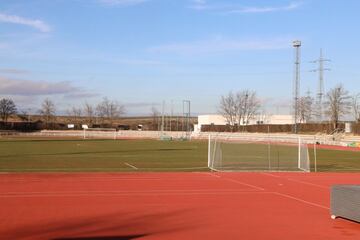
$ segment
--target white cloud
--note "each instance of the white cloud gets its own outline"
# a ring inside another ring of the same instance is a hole
[[[291,3],[285,6],[275,7],[246,7],[238,9],[228,11],[227,13],[265,13],[272,12],[285,11],[289,11],[294,10],[298,8],[303,4],[301,3]]]
[[[158,46],[153,47],[149,49],[150,52],[165,53],[172,53],[186,55],[219,53],[239,51],[260,50],[267,50],[282,49],[289,48],[292,38],[288,38],[286,37],[282,38],[262,39],[252,39],[248,40],[240,39],[227,39],[220,37],[219,37],[208,40],[197,41],[185,43],[177,43],[169,44]]]
[[[253,13],[266,13],[284,11],[289,11],[294,10],[298,8],[302,5],[302,2],[292,2],[287,5],[283,6],[242,6],[231,4],[209,4],[207,1],[203,0],[193,0],[191,5],[190,8],[197,10],[209,10],[227,14],[236,13],[250,14]]]
[[[206,0],[194,0],[192,1],[196,4],[206,4]]]
[[[49,32],[51,31],[51,27],[44,22],[40,20],[34,19],[29,19],[14,15],[9,15],[1,13],[0,14],[0,22],[17,24],[29,26],[34,28],[42,32]]]
[[[99,96],[101,96],[97,93],[83,92],[76,92],[72,93],[66,94],[64,96],[65,99],[84,99],[91,98]]]
[[[205,0],[192,0],[191,3],[191,5],[189,6],[191,9],[200,10],[220,10],[226,7],[228,7],[228,5],[220,4],[210,4]]]
[[[0,94],[10,96],[27,96],[32,97],[38,96],[55,95],[65,96],[68,98],[87,98],[97,96],[97,94],[95,93],[88,92],[83,89],[73,86],[69,81],[53,82],[41,81],[25,80],[15,79],[3,77],[0,76]]]
[[[21,69],[11,68],[2,68],[4,69],[0,69],[0,73],[7,74],[25,74],[30,73],[29,71]]]
[[[125,6],[136,5],[144,3],[150,0],[97,0],[101,3],[110,6]]]
[[[134,59],[123,59],[119,60],[114,60],[115,63],[118,63],[126,65],[156,65],[160,65],[164,64],[164,63],[160,61],[150,60]]]
[[[52,99],[57,99],[59,106],[63,106],[65,103],[76,102],[87,100],[90,98],[98,97],[99,94],[74,86],[68,81],[54,82],[42,81],[26,80],[9,78],[0,76],[0,97],[8,97],[13,99],[19,108],[21,111],[21,109],[29,111],[29,107],[33,113],[40,105],[40,100],[46,97],[50,97]]]
[[[63,94],[71,92],[76,92],[80,89],[73,87],[70,83],[65,81],[61,82],[55,82],[55,83],[43,81],[22,80],[6,78],[4,77],[0,77],[0,94],[15,95],[25,95],[23,96],[32,95],[44,95]]]

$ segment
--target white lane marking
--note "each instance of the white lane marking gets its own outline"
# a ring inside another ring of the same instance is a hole
[[[281,178],[282,177],[269,173],[261,173],[261,174],[273,177],[277,178]]]
[[[124,164],[136,170],[138,170],[138,168],[133,165],[130,164],[126,162]]]
[[[278,176],[273,174],[267,173],[261,173],[264,175],[270,176],[275,178],[279,178],[294,182],[308,185],[321,188],[328,190],[330,188],[325,186],[322,185],[311,183],[304,181],[298,180],[291,178],[290,178],[286,176]]]
[[[287,180],[299,183],[308,185],[317,187],[328,190],[331,188],[329,187],[328,187],[321,185],[311,183],[299,180],[292,179],[290,178],[286,178]]]
[[[283,194],[278,192],[274,192],[272,193],[283,197],[284,197],[298,201],[306,204],[321,208],[328,210],[331,208],[322,205],[310,202],[303,199],[302,199],[295,197],[285,194]]]
[[[224,180],[232,182],[246,186],[253,188],[257,190],[264,191],[265,189],[258,186],[257,186],[243,182],[236,180],[226,177],[224,177],[220,175],[218,175],[214,173],[204,173],[213,177],[219,178]]]
[[[262,191],[266,190],[265,189],[254,185],[245,183],[240,181],[229,178],[224,178],[225,177],[221,178],[221,179],[236,183],[246,186],[251,187],[258,190]]]

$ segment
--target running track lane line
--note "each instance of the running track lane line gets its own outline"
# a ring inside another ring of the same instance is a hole
[[[310,202],[299,198],[277,192],[271,192],[276,195],[277,195],[291,199],[307,204],[313,206],[328,210],[331,208],[322,205]]]
[[[290,181],[294,182],[308,185],[321,188],[324,189],[329,190],[329,187],[323,186],[324,185],[315,184],[304,181],[294,179],[286,177],[278,176],[268,173],[262,173],[263,175],[270,176],[276,178],[284,179]]]
[[[285,194],[284,194],[277,192],[270,192],[273,194],[277,195],[291,199],[301,202],[306,204],[324,209],[329,210],[330,208],[325,206],[307,201],[306,200],[295,197]],[[244,183],[244,182],[239,181],[229,178],[223,178],[221,179],[225,180],[248,186],[252,187],[258,190],[265,191],[265,189],[254,185]],[[207,173],[210,175],[218,177],[219,176],[211,173]],[[272,175],[273,177],[277,177],[278,176]],[[271,174],[267,174],[265,175],[270,175],[271,177]]]
[[[253,188],[257,190],[264,191],[265,189],[258,186],[257,186],[243,182],[229,178],[220,176],[213,173],[208,173],[206,174],[220,179],[221,179],[232,182],[246,186]]]

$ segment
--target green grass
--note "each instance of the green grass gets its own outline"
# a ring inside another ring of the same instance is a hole
[[[4,140],[0,140],[0,171],[32,171],[36,172],[49,171],[106,171],[104,172],[114,171],[207,171],[207,146],[202,142],[178,142],[174,141],[170,142],[163,141],[141,140],[52,140],[38,140],[20,139]],[[139,169],[134,169],[130,165]]]
[[[360,151],[346,151],[326,149],[317,149],[316,153],[317,157],[317,167],[318,171],[323,172],[360,172]],[[309,153],[311,161],[311,170],[314,171],[314,153],[313,148],[309,148]]]
[[[0,172],[114,172],[159,171],[207,171],[207,141],[167,141],[145,140],[74,140],[66,139],[60,140],[54,139],[0,138]],[[360,171],[360,152],[343,151],[322,149],[317,149],[318,171],[327,172],[351,172]],[[241,147],[233,145],[233,154],[229,156],[233,162],[242,154],[243,164],[250,165],[257,161],[258,165],[268,164],[267,158],[261,156],[267,153],[267,147],[250,145]],[[271,165],[275,168],[281,166],[286,163],[288,156],[293,156],[295,152],[284,146],[276,146],[271,153]],[[313,150],[309,149],[313,169]]]

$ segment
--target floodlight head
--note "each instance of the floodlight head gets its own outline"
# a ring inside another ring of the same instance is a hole
[[[293,42],[293,47],[300,47],[301,45],[301,41],[297,40],[296,40],[294,41]]]

